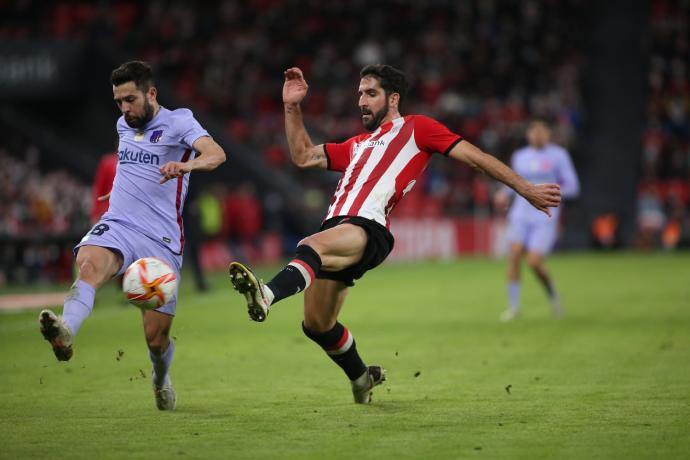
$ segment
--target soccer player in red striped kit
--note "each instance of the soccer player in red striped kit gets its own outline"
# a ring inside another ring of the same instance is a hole
[[[494,157],[487,154],[431,118],[419,115],[402,116],[398,109],[406,94],[408,83],[402,72],[388,65],[368,65],[361,70],[358,92],[362,121],[367,133],[355,136],[342,143],[313,144],[304,126],[300,103],[307,94],[308,86],[299,67],[286,70],[283,91],[286,133],[292,160],[298,167],[327,169],[343,173],[320,231],[299,241],[294,259],[269,282],[265,284],[255,276],[251,269],[238,262],[231,262],[229,272],[234,288],[246,297],[250,319],[264,322],[272,304],[304,290],[304,333],[326,351],[332,360],[341,367],[350,380],[355,403],[370,403],[372,388],[385,380],[385,370],[379,366],[366,366],[358,354],[353,336],[337,319],[349,287],[367,271],[381,264],[393,248],[394,239],[389,230],[389,214],[395,206],[414,185],[435,152],[463,162],[512,188],[536,208],[546,213],[560,203],[560,190],[557,184],[531,184]]]

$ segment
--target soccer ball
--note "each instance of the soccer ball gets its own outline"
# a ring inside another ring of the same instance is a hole
[[[123,290],[128,301],[132,304],[144,310],[148,310],[158,308],[166,304],[174,298],[177,288],[177,277],[172,268],[163,260],[153,257],[145,257],[137,260],[130,265],[124,273],[123,284]]]

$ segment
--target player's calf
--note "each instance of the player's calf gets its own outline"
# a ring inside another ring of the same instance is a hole
[[[59,317],[50,310],[46,309],[40,312],[39,319],[40,331],[44,338],[50,343],[56,358],[60,361],[67,361],[73,356],[72,341],[72,335],[62,317]]]
[[[367,368],[358,353],[354,338],[348,329],[337,321],[333,328],[324,332],[318,332],[312,331],[302,324],[305,335],[322,347],[328,355],[345,373],[351,382],[355,402],[365,404],[371,401],[371,389],[385,380],[385,372],[380,366],[371,366]]]
[[[306,290],[314,280],[322,265],[321,259],[318,253],[310,246],[306,244],[301,244],[297,246],[294,258],[272,279],[266,284],[267,292],[269,295],[269,302],[273,304],[285,298]]]

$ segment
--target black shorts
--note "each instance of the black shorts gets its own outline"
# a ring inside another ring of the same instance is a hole
[[[334,272],[321,270],[316,274],[316,278],[323,279],[329,279],[344,282],[346,286],[354,286],[354,280],[362,277],[365,272],[374,268],[383,262],[393,249],[394,243],[394,238],[387,228],[373,220],[357,216],[338,216],[327,220],[323,223],[320,229],[321,231],[329,229],[345,223],[355,225],[362,228],[366,231],[368,238],[366,247],[361,260],[355,264],[342,270]]]

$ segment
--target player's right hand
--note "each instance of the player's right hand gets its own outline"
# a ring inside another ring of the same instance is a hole
[[[163,184],[172,179],[180,177],[192,171],[193,165],[192,161],[182,162],[169,162],[160,167],[160,172],[163,177],[159,180],[160,184]]]
[[[301,102],[307,94],[308,86],[307,82],[304,79],[302,71],[296,67],[292,67],[284,72],[285,78],[283,89],[283,100],[284,104],[297,104]]]
[[[528,200],[534,207],[548,215],[550,218],[551,214],[548,208],[553,207],[559,207],[561,200],[560,186],[557,184],[533,184],[526,192],[522,194],[524,198]]]

